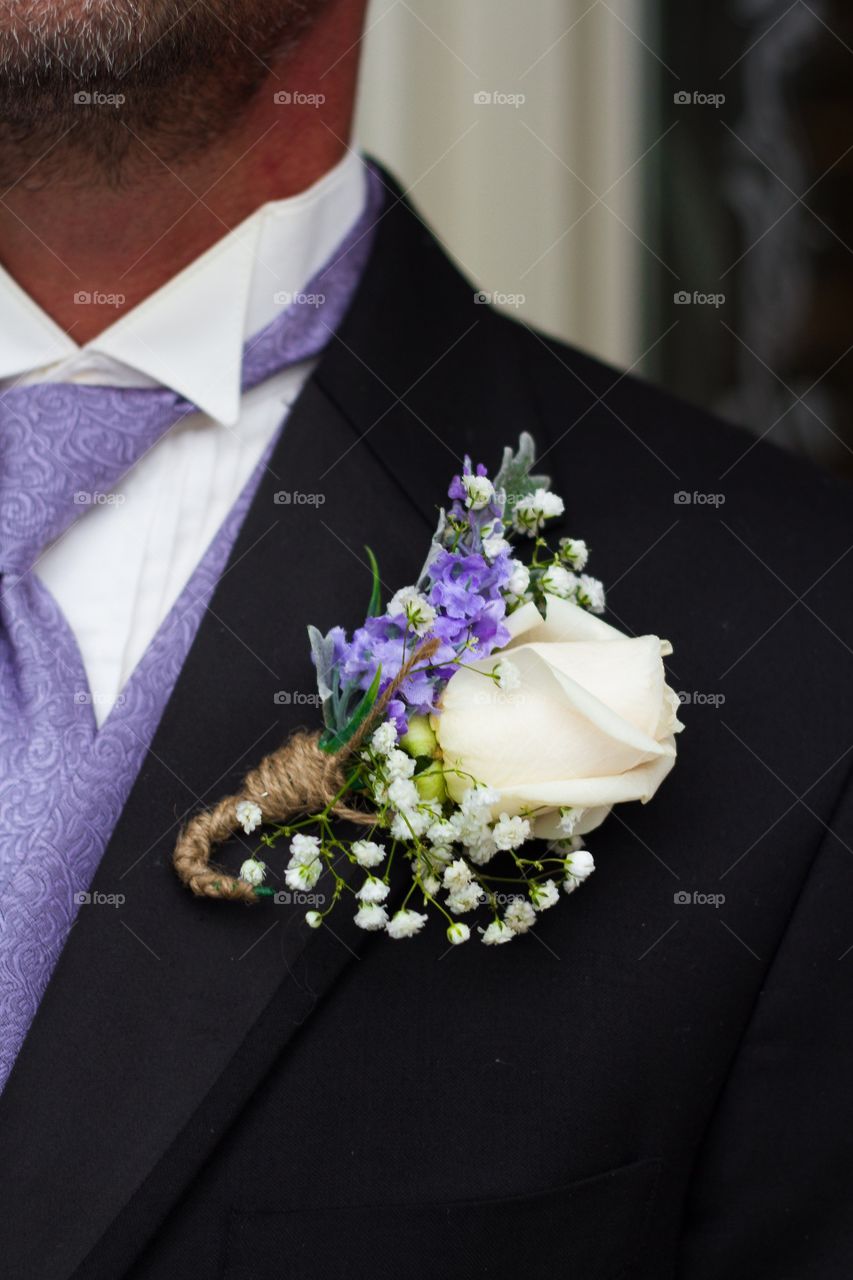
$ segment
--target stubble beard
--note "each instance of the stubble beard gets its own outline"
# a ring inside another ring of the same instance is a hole
[[[57,181],[119,185],[134,171],[156,161],[168,165],[207,148],[234,126],[244,109],[270,77],[270,63],[298,43],[328,0],[137,0],[13,0],[0,8],[0,181],[7,186],[20,181],[33,188]]]

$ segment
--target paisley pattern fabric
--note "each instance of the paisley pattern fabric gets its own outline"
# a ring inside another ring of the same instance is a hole
[[[141,389],[38,383],[0,395],[0,1089],[4,1085],[137,774],[269,457],[270,446],[99,730],[83,663],[74,637],[58,605],[31,570],[44,546],[62,533],[91,502],[104,501],[125,472],[194,406],[167,388]],[[293,304],[244,347],[243,380],[244,391],[290,364],[318,355],[346,312],[367,258],[384,194],[379,176],[370,170],[366,208],[342,244]]]

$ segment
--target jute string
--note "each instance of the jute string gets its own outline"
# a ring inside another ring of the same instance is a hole
[[[404,680],[420,664],[430,660],[439,645],[435,638],[419,647],[382,694],[369,715],[346,746],[332,755],[319,748],[319,732],[295,731],[282,746],[264,758],[244,779],[240,791],[219,801],[215,806],[192,817],[178,837],[172,861],[180,880],[196,895],[251,903],[259,900],[252,885],[210,863],[213,851],[242,829],[235,812],[240,801],[251,801],[259,806],[264,822],[281,823],[325,810],[346,787],[347,777],[368,734],[381,722],[388,704]],[[338,819],[362,825],[374,825],[376,814],[350,806],[341,799],[330,810]]]

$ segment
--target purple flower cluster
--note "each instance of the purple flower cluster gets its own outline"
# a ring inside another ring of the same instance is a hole
[[[343,628],[335,628],[330,634],[334,642],[334,662],[342,689],[366,690],[381,666],[382,690],[399,675],[400,669],[425,642],[434,638],[440,642],[435,655],[406,676],[388,710],[401,733],[405,732],[409,713],[426,714],[436,709],[443,688],[460,664],[482,658],[508,642],[509,636],[504,624],[506,605],[503,592],[511,573],[509,548],[500,544],[503,531],[503,498],[499,493],[480,509],[469,508],[463,476],[487,477],[486,469],[479,465],[474,473],[467,457],[462,475],[454,477],[449,490],[452,505],[434,543],[433,552],[418,588],[427,607],[428,626],[415,629],[406,612],[394,607],[393,601],[382,615],[367,619],[349,641]]]

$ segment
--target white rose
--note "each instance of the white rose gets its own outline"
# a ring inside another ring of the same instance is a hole
[[[448,769],[448,791],[457,802],[471,785],[472,777],[498,794],[490,814],[530,815],[537,838],[560,839],[561,808],[584,810],[573,831],[581,835],[599,826],[615,803],[650,800],[676,761],[674,734],[682,728],[677,719],[678,697],[666,684],[662,657],[673,652],[669,643],[654,636],[631,638],[568,601],[547,597],[547,619],[543,621],[535,605],[526,604],[506,620],[512,637],[506,648],[520,676],[520,686],[509,695],[483,676],[494,668],[494,656],[458,669],[447,685],[435,723],[438,741]]]

